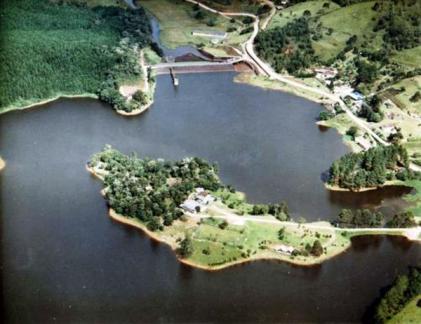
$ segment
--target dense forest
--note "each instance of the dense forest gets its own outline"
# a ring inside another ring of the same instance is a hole
[[[370,316],[369,322],[380,324],[386,323],[402,310],[406,305],[409,302],[414,298],[416,298],[421,295],[421,267],[410,267],[407,274],[399,276],[391,286],[384,290],[380,299],[376,304],[374,310],[374,314]]]
[[[416,227],[417,223],[413,212],[409,211],[396,214],[385,224],[384,220],[384,216],[381,212],[377,211],[372,211],[368,209],[360,209],[354,210],[346,209],[342,209],[338,216],[338,219],[332,222],[333,225],[344,228],[357,228],[378,227],[401,228]]]
[[[2,18],[0,22],[1,34],[0,65],[0,110],[12,106],[19,106],[54,97],[58,95],[95,94],[106,85],[115,85],[119,80],[138,77],[142,70],[136,66],[137,58],[134,49],[146,46],[150,41],[150,26],[144,10],[127,10],[117,7],[89,7],[45,0],[17,0],[13,1],[1,1]]]
[[[201,187],[210,191],[215,191],[223,189],[235,192],[231,186],[225,186],[221,183],[217,174],[217,167],[199,158],[186,158],[182,160],[173,162],[163,160],[139,159],[135,155],[127,156],[110,147],[106,147],[102,152],[94,155],[88,166],[105,170],[107,174],[104,179],[105,197],[110,207],[120,214],[130,217],[135,217],[147,225],[150,230],[157,230],[170,225],[176,219],[182,216],[183,212],[179,207],[196,188]],[[288,209],[285,203],[280,204],[252,205],[253,214],[270,214],[281,220],[289,220]]]
[[[289,73],[297,75],[302,70],[309,67],[311,63],[315,63],[314,51],[311,42],[311,32],[308,21],[309,17],[305,15],[282,27],[279,27],[259,33],[255,41],[255,46],[258,54],[268,62],[277,72],[281,72],[285,70]]]
[[[357,190],[361,188],[381,186],[388,180],[398,179],[403,180],[406,178],[420,176],[417,174],[413,174],[408,167],[409,163],[407,150],[402,146],[398,145],[393,145],[389,146],[381,146],[375,147],[363,152],[355,153],[349,153],[345,155],[338,160],[334,161],[329,171],[328,184],[353,190]]]

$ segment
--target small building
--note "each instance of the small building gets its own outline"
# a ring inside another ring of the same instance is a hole
[[[203,37],[212,38],[213,41],[220,41],[224,40],[227,36],[228,34],[225,32],[216,31],[210,30],[204,31],[200,30],[196,30],[192,32],[192,35],[195,36]]]
[[[314,71],[316,74],[316,78],[322,81],[333,79],[338,73],[337,69],[333,68],[315,68]]]
[[[280,252],[281,253],[288,254],[292,254],[295,249],[291,246],[289,246],[281,244],[276,247],[276,251]]]
[[[334,93],[338,95],[343,99],[344,99],[352,93],[354,92],[354,89],[351,87],[347,85],[342,85],[338,86],[335,86],[334,91]]]
[[[386,138],[393,134],[397,133],[396,127],[392,124],[388,124],[388,125],[381,126],[380,128],[383,134]]]
[[[184,210],[191,213],[197,213],[201,211],[201,206],[197,201],[190,199],[188,199],[183,203],[179,206]]]
[[[365,150],[367,150],[371,148],[372,146],[369,140],[363,137],[363,136],[359,136],[355,138],[355,142],[359,145]]]
[[[203,192],[199,192],[196,196],[196,200],[200,203],[204,205],[208,205],[210,203],[215,201],[215,198],[211,195],[205,191],[201,191]]]
[[[360,93],[356,91],[354,91],[347,95],[348,97],[355,101],[362,101],[364,98],[364,96]]]

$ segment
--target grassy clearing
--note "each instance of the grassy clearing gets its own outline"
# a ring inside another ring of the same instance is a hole
[[[252,73],[243,73],[235,76],[235,82],[245,83],[267,89],[283,91],[291,93],[301,97],[303,97],[316,102],[321,102],[325,99],[322,96],[306,90],[289,85],[279,81],[274,82],[274,81],[267,78],[263,76],[257,76]]]
[[[400,107],[404,107],[404,109],[417,114],[421,115],[421,99],[415,102],[410,100],[410,99],[417,91],[421,91],[421,76],[416,76],[411,78],[405,79],[393,85],[390,89],[385,92],[386,97],[391,99],[394,103]],[[404,92],[392,90],[394,89],[398,90],[402,88]],[[420,64],[421,67],[421,61]]]
[[[319,20],[325,30],[332,28],[333,31],[331,35],[325,34],[322,39],[312,43],[316,52],[322,59],[327,60],[337,55],[346,46],[346,42],[352,35],[357,35],[359,43],[366,40],[368,44],[368,48],[379,49],[382,43],[381,37],[382,37],[381,33],[375,33],[372,31],[375,24],[375,17],[377,17],[377,13],[371,9],[375,2],[376,1],[369,1],[341,8],[321,16]]]
[[[324,247],[326,255],[333,255],[341,251],[349,245],[349,238],[340,235],[336,235],[331,229],[316,230],[308,229],[303,225],[299,225],[292,223],[284,223],[274,224],[246,221],[244,225],[235,225],[229,224],[223,229],[219,228],[223,220],[208,218],[201,221],[197,227],[193,227],[189,229],[189,234],[192,240],[193,246],[193,253],[188,260],[194,263],[206,266],[216,266],[232,262],[237,262],[242,260],[265,257],[278,258],[282,260],[296,260],[302,263],[308,263],[317,262],[318,258],[311,256],[292,256],[280,253],[274,250],[277,245],[281,244],[291,246],[298,250],[304,250],[306,245],[312,245],[315,240],[319,240]],[[285,228],[284,237],[280,239],[278,233],[281,228]]]
[[[416,297],[410,302],[396,315],[389,321],[386,323],[391,324],[402,324],[419,323],[421,316],[421,308],[417,306],[417,302],[421,297],[421,295],[419,295]]]
[[[206,16],[200,20],[194,17],[193,10],[193,5],[181,0],[145,0],[140,3],[157,18],[160,24],[161,32],[160,37],[164,45],[171,48],[188,44],[214,48],[228,44],[235,45],[247,40],[247,35],[239,35],[238,31],[229,33],[229,39],[222,42],[218,45],[212,44],[210,38],[193,36],[192,32],[196,30],[205,30],[222,32],[226,32],[229,27],[240,29],[242,25],[236,21],[232,23],[230,20],[218,15],[203,11]],[[213,21],[211,27],[209,21]]]
[[[410,67],[415,68],[419,68],[421,65],[421,46],[419,46],[414,48],[401,51],[392,56],[392,60],[400,64]]]
[[[313,1],[308,1],[294,5],[278,12],[273,18],[269,24],[268,29],[285,26],[288,23],[302,16],[305,10],[309,10],[312,17],[321,16],[328,13],[340,8],[340,6],[331,1],[317,0]],[[324,8],[323,5],[326,3],[330,4],[328,8]]]

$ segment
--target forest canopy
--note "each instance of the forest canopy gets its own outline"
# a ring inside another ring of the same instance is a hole
[[[132,78],[140,74],[140,69],[133,68],[133,46],[143,47],[150,43],[150,25],[143,9],[132,10],[116,7],[91,7],[61,3],[53,3],[47,0],[15,0],[13,1],[1,1],[2,18],[0,22],[1,36],[0,63],[0,110],[14,106],[22,106],[61,95],[96,94],[104,81],[115,82],[120,79]]]

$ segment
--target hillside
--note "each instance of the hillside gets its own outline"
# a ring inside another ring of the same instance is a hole
[[[411,0],[397,1],[350,1],[355,4],[346,5],[344,1],[302,1],[278,12],[274,17],[267,31],[258,36],[257,45],[260,54],[274,66],[280,73],[284,70],[297,75],[302,74],[310,67],[320,65],[333,65],[352,79],[355,84],[359,86],[361,91],[370,91],[384,88],[407,77],[419,74],[421,42],[421,2]],[[269,40],[281,37],[287,38],[284,43],[275,42],[273,45]],[[291,30],[297,29],[299,24],[300,32],[296,36]],[[294,64],[287,63],[292,60]]]
[[[28,105],[61,95],[69,95],[96,94],[106,80],[111,83],[124,79],[140,77],[140,69],[136,69],[137,54],[134,50],[135,46],[142,47],[149,43],[150,26],[143,10],[128,11],[120,7],[98,7],[92,8],[81,5],[74,5],[56,1],[16,0],[16,1],[1,1],[2,18],[0,25],[2,32],[2,46],[0,52],[0,112]],[[98,1],[90,4],[104,3]],[[105,4],[113,4],[109,1]]]

